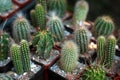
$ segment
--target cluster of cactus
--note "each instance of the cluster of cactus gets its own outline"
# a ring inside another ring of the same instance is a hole
[[[75,40],[78,45],[79,49],[79,53],[82,54],[86,53],[88,51],[88,47],[89,41],[86,29],[83,27],[79,27],[81,28],[77,28],[74,34],[75,36]]]
[[[0,80],[14,80],[8,75],[4,74],[0,74]]]
[[[98,66],[90,66],[90,67],[86,69],[86,70],[83,74],[82,78],[78,79],[81,80],[107,80],[106,74],[102,67]]]
[[[23,39],[28,40],[26,41],[30,41],[31,37],[30,31],[30,27],[31,27],[29,23],[24,17],[20,15],[21,16],[17,16],[19,17],[15,19],[17,20],[15,20],[12,28],[13,28],[13,36],[14,40],[18,43]]]
[[[60,68],[66,72],[71,72],[77,67],[78,57],[78,48],[76,44],[72,41],[66,41],[62,47],[61,53],[60,64]]]
[[[59,42],[63,40],[64,38],[64,27],[62,22],[57,16],[53,15],[48,22],[48,26],[50,31],[54,38],[54,40]]]
[[[58,15],[56,16],[63,17],[66,11],[67,7],[67,1],[65,0],[48,0],[48,7],[49,13],[54,12]]]
[[[88,11],[89,11],[89,7],[88,3],[84,0],[81,0],[77,2],[75,6],[73,18],[73,25],[76,25],[74,26],[78,25],[79,22],[84,22],[87,17]]]
[[[21,40],[20,45],[20,46],[16,44],[13,44],[11,47],[12,58],[15,69],[18,75],[19,74],[24,74],[22,73],[26,72],[30,70],[30,52],[28,44],[29,43],[25,40]]]
[[[6,33],[2,33],[0,37],[0,61],[1,61],[8,58],[9,46],[9,35]]]
[[[10,0],[0,0],[0,13],[3,13],[4,12],[12,9],[12,1]]]
[[[46,59],[50,56],[50,52],[52,48],[54,43],[54,39],[49,31],[43,31],[39,33],[39,39],[37,43],[37,48],[38,56],[40,56],[42,58]],[[38,35],[37,34],[37,36],[38,36]],[[37,39],[38,39],[38,38],[37,37]],[[37,40],[36,39],[36,41],[37,41]]]
[[[109,36],[113,31],[114,29],[114,25],[115,27],[113,20],[108,16],[101,16],[103,17],[98,17],[95,22],[95,28],[96,36],[95,34],[96,37],[101,35],[105,36]]]

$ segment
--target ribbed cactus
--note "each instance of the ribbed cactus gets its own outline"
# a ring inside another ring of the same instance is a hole
[[[114,23],[110,17],[108,16],[101,16],[103,17],[98,17],[95,22],[95,28],[94,28],[97,34],[96,36],[101,36],[99,35],[107,36],[111,34],[113,32],[114,28]]]
[[[76,25],[74,26],[78,25],[79,22],[82,22],[86,20],[89,9],[89,7],[88,3],[84,0],[81,0],[77,2],[75,6],[73,18],[73,25]]]
[[[46,13],[47,11],[47,0],[37,0],[37,3],[40,3],[43,7]]]
[[[61,69],[65,71],[66,72],[72,72],[77,66],[77,64],[78,60],[77,62],[78,58],[78,49],[76,44],[72,41],[66,41],[62,47],[61,52],[60,65]]]
[[[40,39],[40,33],[42,32],[39,32],[35,34],[32,41],[32,45],[35,46],[37,45]]]
[[[107,51],[105,53],[106,57],[105,58],[105,63],[107,69],[108,67],[108,69],[112,67],[112,64],[115,53],[116,39],[113,35],[110,35],[107,40],[105,51]]]
[[[14,40],[18,43],[23,39],[28,40],[26,41],[30,41],[31,36],[30,35],[30,27],[31,27],[28,21],[22,16],[17,16],[19,17],[15,20],[12,28],[13,28],[13,36]]]
[[[52,48],[54,43],[54,39],[50,33],[51,32],[45,31],[43,31],[39,33],[39,35],[40,33],[39,38],[40,36],[37,48],[38,55],[43,58],[46,59],[50,56],[50,52]]]
[[[64,38],[64,27],[62,22],[57,16],[53,15],[48,22],[48,26],[50,31],[54,37],[54,40],[57,41],[62,41]]]
[[[21,55],[20,46],[16,45],[18,44],[14,44],[11,46],[11,50],[12,58],[15,70],[17,73],[18,74],[23,74],[24,73],[23,68],[22,61],[21,57],[22,59]]]
[[[11,9],[12,9],[12,0],[0,0],[0,13],[7,11]]]
[[[0,74],[0,80],[13,80],[11,77],[6,74]]]
[[[86,29],[83,27],[81,27],[77,29],[76,30],[74,34],[76,43],[78,44],[80,54],[83,54],[87,52],[88,51],[88,47],[89,41]]]
[[[41,27],[40,28],[40,30],[45,30],[46,26],[46,17],[45,19],[46,16],[45,11],[42,5],[41,4],[37,4],[35,7],[35,14],[37,21],[37,26]]]
[[[90,66],[92,67],[88,68],[87,69],[83,74],[82,79],[81,78],[78,80],[107,80],[106,74],[102,67],[98,66]]]
[[[26,72],[30,70],[31,69],[30,66],[30,52],[28,42],[26,40],[22,40],[20,43],[20,47],[21,53],[22,57],[21,55],[22,59],[22,62],[24,66],[23,67],[24,71]]]
[[[100,61],[100,64],[103,64],[105,59],[105,47],[106,41],[104,36],[99,36],[97,40],[97,60]]]
[[[10,39],[9,41],[9,35],[6,33],[2,33],[0,36],[0,61],[1,61],[8,58],[9,48],[9,43]]]
[[[67,1],[65,0],[48,0],[48,10],[50,14],[50,12],[54,12],[58,15],[56,16],[63,17],[66,11],[67,7]]]
[[[37,20],[36,18],[35,11],[34,9],[30,11],[30,16],[33,27],[37,27],[36,19]]]

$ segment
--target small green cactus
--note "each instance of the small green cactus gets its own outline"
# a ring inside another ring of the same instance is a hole
[[[85,0],[81,0],[77,2],[75,6],[73,18],[73,25],[77,26],[79,22],[84,22],[85,21],[89,10],[89,6],[87,2]]]
[[[65,0],[48,0],[48,10],[50,14],[50,12],[54,12],[58,15],[56,16],[63,17],[67,9],[67,8],[66,4],[67,6],[67,1]]]
[[[51,34],[49,34],[51,33],[47,31],[43,31],[39,33],[39,39],[37,49],[38,55],[43,58],[46,59],[50,56],[50,52],[53,46],[54,42],[54,40]]]
[[[39,40],[40,40],[40,32],[39,32],[35,34],[34,35],[32,42],[32,45],[35,46],[37,45]]]
[[[13,44],[11,47],[12,58],[15,70],[16,70],[17,74],[23,74],[24,73],[23,68],[22,61],[21,57],[22,59],[21,55],[20,46],[16,45],[18,44]]]
[[[75,40],[78,45],[80,54],[83,54],[87,52],[88,51],[88,47],[89,41],[86,29],[83,27],[81,27],[77,29],[76,30],[74,34],[75,36]]]
[[[105,47],[106,41],[104,36],[99,36],[97,40],[97,60],[100,61],[100,64],[103,64],[105,59]]]
[[[115,53],[116,39],[113,35],[110,35],[107,40],[106,47],[105,52],[106,50],[105,55],[106,55],[105,60],[106,68],[108,68],[108,69],[112,67],[112,64]]]
[[[94,28],[96,33],[98,34],[95,36],[101,36],[99,35],[108,36],[113,32],[115,26],[113,21],[112,20],[109,16],[101,16],[103,17],[98,17],[95,22],[95,28]]]
[[[85,72],[83,74],[82,79],[80,78],[79,80],[107,80],[106,74],[102,67],[98,66],[92,66],[88,68],[87,68]]]
[[[12,9],[12,4],[13,6],[12,1],[13,0],[0,0],[0,13],[3,13],[4,12]]]
[[[18,43],[23,39],[28,40],[26,41],[30,41],[31,37],[30,31],[30,27],[31,27],[28,21],[22,16],[17,16],[19,17],[15,20],[12,28],[13,28],[13,36],[14,40]]]
[[[9,35],[6,33],[2,33],[0,37],[0,61],[4,60],[8,58],[9,48],[9,43],[10,39],[9,41]]]
[[[37,27],[36,20],[37,20],[35,14],[35,10],[34,9],[30,11],[30,16],[33,27]]]
[[[20,45],[21,54],[22,60],[23,66],[24,64],[23,68],[25,72],[30,71],[31,67],[30,69],[30,51],[28,43],[26,40],[21,40]]]
[[[64,27],[62,22],[57,16],[53,15],[48,22],[48,26],[50,31],[54,37],[54,40],[59,42],[63,40],[64,38]]]
[[[40,30],[45,30],[46,26],[46,17],[45,19],[46,16],[45,11],[42,5],[41,4],[37,4],[35,7],[35,14],[37,21],[37,26],[41,27],[40,28]]]
[[[60,68],[66,72],[71,72],[77,67],[78,57],[78,48],[76,44],[72,41],[66,41],[62,47],[61,53],[60,64]]]
[[[11,77],[6,74],[0,74],[0,80],[13,80],[12,77]]]
[[[43,7],[46,13],[47,11],[47,0],[37,0],[37,3],[40,3]]]

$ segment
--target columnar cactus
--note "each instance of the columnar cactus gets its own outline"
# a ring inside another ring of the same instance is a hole
[[[97,36],[104,35],[102,36],[107,36],[111,34],[113,32],[114,28],[114,23],[110,17],[108,16],[101,16],[103,17],[98,17],[95,22],[95,30],[97,34]]]
[[[1,61],[8,58],[9,46],[9,37],[7,33],[2,33],[0,37],[0,61]]]
[[[99,38],[98,36],[97,43],[97,56],[98,62],[99,60],[101,64],[103,64],[105,59],[105,47],[106,41],[104,36],[100,36]]]
[[[46,13],[47,11],[47,0],[37,0],[37,3],[40,3],[43,7]]]
[[[35,10],[34,9],[30,11],[30,16],[33,27],[37,27],[36,21],[37,19],[36,20]]]
[[[24,71],[26,72],[30,70],[31,69],[30,66],[30,52],[28,42],[26,40],[22,40],[20,43],[20,47],[21,53],[22,57],[21,55],[22,59],[22,62],[24,66],[23,67]]]
[[[76,44],[72,41],[66,41],[62,47],[61,53],[60,64],[60,68],[66,72],[72,72],[77,66],[77,64],[78,60],[77,62],[78,58],[78,48]]]
[[[14,40],[18,43],[23,39],[28,40],[26,41],[30,41],[31,36],[30,35],[30,27],[31,27],[28,21],[22,16],[17,16],[19,17],[15,20],[12,28],[13,28],[13,36]]]
[[[48,22],[48,26],[50,31],[54,37],[54,40],[57,41],[62,41],[64,38],[64,27],[62,22],[57,16],[53,15]]]
[[[46,16],[45,11],[42,5],[41,4],[37,4],[35,8],[35,14],[37,21],[37,26],[41,27],[40,28],[40,30],[45,30],[46,26],[46,17],[45,19]]]
[[[73,25],[75,25],[75,26],[80,22],[86,21],[84,20],[86,19],[89,9],[89,5],[88,4],[85,0],[81,0],[77,2],[75,6],[73,18]]]
[[[13,80],[11,77],[6,74],[0,74],[0,80]]]
[[[12,1],[10,0],[0,0],[0,13],[2,13],[11,9],[12,9]]]
[[[49,34],[51,33],[47,31],[43,31],[38,34],[40,34],[39,37],[40,37],[38,42],[37,51],[39,56],[45,59],[46,59],[50,56],[50,52],[53,46],[54,42],[54,40],[51,34]]]
[[[67,1],[65,0],[48,0],[48,8],[49,14],[51,12],[55,12],[59,17],[63,17],[66,11],[67,7],[66,4],[67,6]]]
[[[20,46],[16,45],[18,44],[13,44],[11,47],[12,58],[15,70],[16,70],[17,74],[23,74],[24,73],[23,68],[22,62],[21,59],[22,61],[21,57],[22,59],[21,55]]]
[[[105,52],[106,50],[105,55],[106,55],[105,60],[106,68],[108,68],[108,69],[112,67],[112,64],[115,53],[116,39],[113,35],[110,35],[107,40],[106,47]]]
[[[106,74],[102,67],[98,66],[90,66],[92,67],[88,68],[87,69],[83,74],[82,79],[81,78],[78,80],[107,80]]]
[[[87,52],[88,51],[88,47],[89,41],[86,29],[83,27],[81,27],[77,29],[76,30],[74,34],[75,36],[75,40],[78,45],[80,54],[83,54]]]

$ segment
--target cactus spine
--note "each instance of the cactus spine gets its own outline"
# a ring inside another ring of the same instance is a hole
[[[80,54],[83,54],[87,52],[88,50],[89,39],[88,38],[86,29],[83,27],[76,29],[75,34],[75,40],[78,45]]]
[[[112,64],[115,53],[116,39],[113,35],[110,35],[108,38],[106,45],[106,54],[105,52],[106,57],[105,60],[106,68],[108,68],[108,69],[112,67]]]
[[[64,27],[62,22],[58,17],[53,15],[50,19],[48,23],[48,24],[50,31],[54,37],[54,40],[57,41],[62,41],[64,38]]]
[[[20,48],[22,56],[21,55],[22,59],[22,62],[24,66],[23,67],[24,71],[26,72],[30,70],[30,52],[28,42],[26,40],[22,40],[20,43]]]
[[[44,30],[46,26],[46,22],[45,15],[46,17],[45,11],[42,5],[41,4],[37,4],[35,8],[35,13],[37,21],[37,26],[41,27],[40,28],[40,30]]]
[[[30,33],[30,25],[26,19],[22,16],[20,16],[14,21],[13,30],[13,36],[14,40],[18,43],[23,39],[28,40],[26,41],[30,41],[30,36],[31,38]]]
[[[37,0],[37,3],[40,3],[43,7],[46,13],[47,11],[47,0]]]
[[[23,67],[21,59],[21,55],[20,46],[16,45],[18,44],[13,44],[11,48],[12,58],[15,69],[17,73],[17,74],[21,74],[25,71],[23,71]]]
[[[104,36],[100,36],[99,38],[98,36],[97,43],[97,56],[98,62],[99,60],[101,64],[103,64],[105,59],[105,47],[106,41]]]
[[[13,80],[11,77],[5,74],[0,74],[0,80]]]
[[[86,21],[84,20],[86,19],[89,9],[89,5],[88,4],[85,0],[81,0],[77,2],[75,6],[73,18],[73,25],[75,25],[75,26],[80,22]]]
[[[31,10],[30,13],[31,21],[33,26],[36,27],[37,27],[36,20],[37,20],[35,14],[35,10]]]
[[[8,55],[9,47],[9,37],[7,33],[2,33],[0,37],[0,61],[5,60],[3,59],[7,59]]]
[[[111,34],[113,32],[114,28],[114,24],[112,20],[109,16],[101,16],[103,17],[98,17],[95,22],[95,30],[97,34],[96,36],[101,36],[99,35],[107,36]]]
[[[66,4],[67,6],[67,1],[65,0],[49,0],[48,3],[48,8],[49,12],[53,12],[52,11],[56,13],[59,17],[63,17],[66,11],[67,7]]]
[[[45,59],[46,59],[50,56],[50,52],[53,46],[54,42],[53,40],[54,40],[51,34],[49,34],[51,33],[47,31],[43,31],[38,34],[40,34],[40,38],[38,42],[37,51],[39,56]]]
[[[78,49],[76,44],[72,41],[66,41],[62,47],[61,54],[60,63],[61,67],[60,65],[61,69],[62,69],[66,72],[71,72],[75,69],[77,65],[78,55]]]

